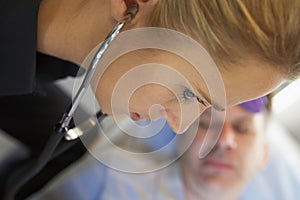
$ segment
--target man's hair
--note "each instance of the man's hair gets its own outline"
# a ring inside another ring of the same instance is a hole
[[[229,63],[233,63],[248,55],[253,55],[276,67],[290,79],[294,79],[300,75],[300,0],[160,0],[149,18],[149,26],[163,27],[173,29],[184,33],[192,37],[204,46],[214,59],[221,62]]]

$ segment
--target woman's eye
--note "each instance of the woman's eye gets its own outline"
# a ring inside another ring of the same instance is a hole
[[[195,94],[189,90],[187,89],[185,90],[184,91],[184,95],[183,93],[184,98],[188,99],[197,98]]]
[[[191,99],[196,99],[197,97],[192,91],[186,88],[184,90],[179,93],[179,95],[178,95],[180,100],[184,102],[184,101],[193,100]]]
[[[210,104],[206,103],[208,102],[204,100],[195,95],[192,91],[186,88],[181,95],[180,94],[182,100],[186,100],[195,99],[201,104],[206,107]]]

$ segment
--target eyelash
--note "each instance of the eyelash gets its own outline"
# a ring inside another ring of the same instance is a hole
[[[189,89],[185,88],[180,96],[184,101],[189,100],[193,98],[196,98],[199,103],[205,106],[207,106],[206,102],[205,101],[201,99],[197,96],[191,91]]]

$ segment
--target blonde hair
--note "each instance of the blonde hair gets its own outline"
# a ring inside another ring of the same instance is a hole
[[[149,20],[149,26],[163,27],[173,29],[189,35],[202,43],[202,44],[215,59],[222,61],[234,62],[248,54],[257,56],[267,62],[277,67],[290,78],[294,78],[300,75],[300,0],[159,0]]]

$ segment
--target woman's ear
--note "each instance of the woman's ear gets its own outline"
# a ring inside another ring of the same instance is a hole
[[[146,17],[153,9],[156,4],[159,0],[110,0],[110,4],[111,14],[113,18],[117,21],[121,21],[123,19],[127,9],[128,8],[133,5],[138,4],[138,8],[139,8],[138,12],[133,23],[144,24],[146,19]]]
[[[127,8],[126,1],[124,0],[110,0],[110,6],[111,16],[117,21],[121,21],[123,18]]]

